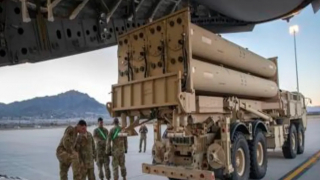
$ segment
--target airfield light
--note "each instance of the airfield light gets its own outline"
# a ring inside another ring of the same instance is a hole
[[[289,33],[292,34],[293,34],[294,38],[294,46],[295,58],[296,72],[296,76],[297,90],[299,93],[299,87],[298,72],[298,68],[297,59],[296,44],[296,35],[299,30],[299,26],[297,25],[292,25],[294,26],[290,26],[289,29]]]
[[[290,26],[289,29],[289,33],[291,34],[295,34],[299,32],[299,26],[297,25],[292,25],[294,26]]]

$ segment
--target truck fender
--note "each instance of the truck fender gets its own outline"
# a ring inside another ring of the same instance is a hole
[[[264,132],[268,134],[269,132],[267,127],[263,122],[259,120],[256,120],[252,122],[252,128],[253,132],[252,130],[253,135],[255,135],[257,130],[260,129]]]
[[[230,126],[230,138],[233,139],[235,132],[238,131],[242,132],[244,134],[250,134],[249,130],[245,124],[240,122],[234,122],[236,123],[232,123]]]

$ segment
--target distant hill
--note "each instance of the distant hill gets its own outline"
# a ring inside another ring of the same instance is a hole
[[[105,119],[110,117],[104,105],[98,102],[87,94],[83,93],[73,90],[53,96],[38,97],[28,100],[8,104],[0,103],[0,119],[56,119],[77,118],[81,118],[103,116]],[[320,106],[311,106],[307,108],[308,114],[320,114]]]
[[[0,119],[11,119],[15,118],[26,119],[32,119],[36,118],[41,119],[60,119],[71,118],[99,116],[109,117],[109,116],[104,105],[98,102],[93,98],[86,94],[73,90],[53,96],[38,97],[28,100],[6,104],[0,103]]]

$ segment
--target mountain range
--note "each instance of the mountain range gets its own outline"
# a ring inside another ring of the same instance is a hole
[[[38,97],[28,100],[18,102],[14,102],[9,104],[0,103],[0,119],[59,119],[87,117],[98,117],[96,116],[110,117],[104,105],[98,102],[87,94],[78,91],[72,90],[56,95],[52,96]],[[320,106],[311,106],[307,108],[308,114],[320,114]]]
[[[0,103],[0,119],[58,119],[73,118],[86,117],[99,116],[110,117],[104,105],[98,102],[87,94],[83,93],[73,90],[56,95],[52,96],[39,97],[28,100],[6,104]]]

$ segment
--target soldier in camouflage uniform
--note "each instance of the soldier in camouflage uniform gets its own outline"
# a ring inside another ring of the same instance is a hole
[[[103,170],[103,166],[105,170],[105,176],[107,180],[110,180],[111,176],[109,165],[110,161],[109,157],[106,153],[106,145],[108,134],[108,129],[104,127],[103,126],[103,120],[104,119],[100,118],[98,120],[99,127],[94,130],[93,135],[96,142],[96,163],[98,167],[99,173],[99,178],[102,180],[103,180],[104,176]]]
[[[106,150],[108,155],[112,154],[112,158],[113,176],[115,180],[118,180],[119,178],[118,166],[120,166],[121,174],[123,178],[123,180],[126,180],[126,176],[127,174],[125,164],[125,153],[127,153],[128,146],[127,137],[119,136],[118,137],[120,130],[121,132],[121,128],[119,125],[119,121],[116,117],[114,120],[114,124],[115,126],[110,130],[109,135],[107,139],[107,148]],[[112,145],[111,147],[111,143],[112,141]]]
[[[146,150],[146,142],[148,130],[146,126],[143,124],[140,128],[139,130],[140,134],[140,139],[139,150],[140,148],[139,153],[141,152],[141,147],[143,142],[144,144],[144,153]]]
[[[94,139],[93,138],[92,134],[90,132],[86,132],[86,133],[79,135],[80,143],[77,144],[77,145],[79,149],[79,157],[81,165],[79,169],[80,169],[81,175],[81,179],[84,180],[88,177],[88,180],[95,180],[94,167],[94,160],[96,156]]]
[[[60,141],[60,142],[56,150],[56,156],[59,161],[60,176],[60,180],[68,180],[68,171],[71,165],[72,165],[73,175],[73,179],[75,180],[79,180],[81,179],[81,175],[79,171],[79,167],[80,165],[78,151],[77,153],[76,148],[77,134],[80,133],[80,134],[86,132],[87,123],[83,120],[80,120],[77,125],[76,127],[68,126],[64,132],[64,134]]]

